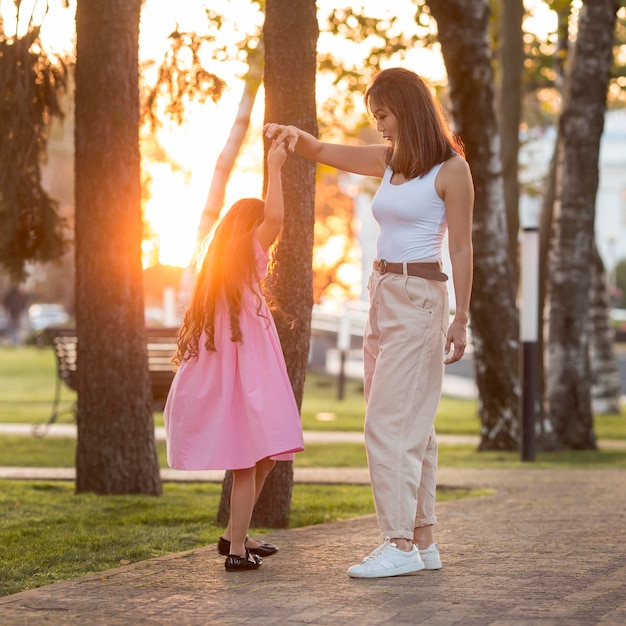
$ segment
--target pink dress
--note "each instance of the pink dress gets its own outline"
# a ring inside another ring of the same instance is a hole
[[[268,457],[278,460],[294,460],[294,453],[304,450],[300,416],[289,379],[277,331],[270,312],[262,297],[261,315],[257,314],[258,300],[249,290],[243,295],[239,321],[242,334],[242,342],[231,342],[228,314],[223,308],[216,311],[215,328],[216,353],[204,349],[204,335],[200,337],[198,357],[181,363],[171,386],[164,411],[168,463],[172,468],[185,470],[238,469],[253,467],[259,460]],[[267,271],[268,256],[255,238],[255,251],[258,275],[263,277]]]

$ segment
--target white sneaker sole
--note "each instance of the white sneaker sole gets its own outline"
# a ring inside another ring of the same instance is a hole
[[[348,575],[353,578],[379,578],[390,577],[409,574],[423,570],[425,567],[424,563],[419,563],[417,564],[411,564],[392,569],[375,572],[373,571],[366,571],[364,572],[354,571],[354,569],[360,566],[354,566],[348,569]]]
[[[440,560],[438,563],[431,564],[425,563],[425,569],[428,570],[437,570],[442,568],[442,564]]]

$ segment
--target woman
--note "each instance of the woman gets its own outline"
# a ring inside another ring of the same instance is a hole
[[[472,279],[472,238],[473,183],[461,143],[451,132],[426,83],[418,75],[401,67],[380,71],[366,93],[364,101],[387,145],[342,145],[322,142],[297,127],[270,123],[263,128],[267,135],[308,159],[354,173],[383,178],[371,206],[380,230],[377,242],[377,255],[368,285],[370,304],[364,339],[364,383],[366,403],[365,438],[369,468],[379,526],[385,541],[360,563],[349,568],[348,575],[358,578],[388,577],[441,567],[439,552],[434,539],[437,450],[434,421],[442,389],[444,365],[460,360],[465,349]],[[441,272],[442,245],[447,230],[456,304],[455,316],[449,325],[447,276]]]

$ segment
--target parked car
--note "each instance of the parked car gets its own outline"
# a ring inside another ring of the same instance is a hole
[[[34,331],[41,331],[49,327],[67,324],[71,319],[69,314],[61,304],[47,303],[39,303],[30,305],[28,312],[28,316],[30,328]]]

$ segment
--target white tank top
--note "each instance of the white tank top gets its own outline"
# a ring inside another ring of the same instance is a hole
[[[427,174],[399,184],[391,184],[392,169],[387,167],[380,185],[372,201],[372,212],[380,230],[377,242],[377,258],[395,262],[442,259],[442,244],[447,227],[447,223],[444,203],[435,190],[435,178],[443,163],[434,166]]]

